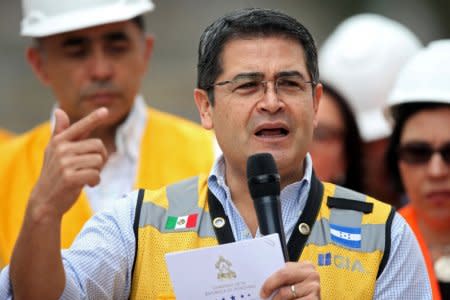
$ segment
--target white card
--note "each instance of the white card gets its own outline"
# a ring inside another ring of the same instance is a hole
[[[284,260],[279,239],[277,234],[272,234],[264,237],[216,246],[166,254],[166,260],[172,284],[178,300],[201,300],[205,299],[222,300],[247,300],[260,299],[259,295],[261,287],[265,280],[276,271],[284,266]]]

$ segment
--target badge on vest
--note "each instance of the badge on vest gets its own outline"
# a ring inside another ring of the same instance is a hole
[[[317,263],[319,267],[335,266],[336,268],[354,272],[366,273],[365,267],[359,259],[353,258],[343,255],[336,255],[329,252],[324,253],[318,253],[318,259]]]
[[[179,216],[168,216],[166,221],[165,228],[167,230],[182,230],[184,229],[195,228],[197,224],[197,218],[198,214],[189,214],[191,215]]]
[[[331,240],[336,243],[350,248],[361,248],[361,227],[348,227],[334,224],[330,224],[330,230]]]

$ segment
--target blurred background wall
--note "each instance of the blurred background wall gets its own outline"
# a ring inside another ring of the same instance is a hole
[[[198,122],[197,112],[192,97],[196,76],[197,44],[203,29],[219,16],[236,8],[251,7],[277,8],[297,18],[311,31],[319,48],[325,39],[342,20],[354,14],[366,12],[377,13],[399,21],[415,32],[424,44],[436,39],[450,38],[450,0],[342,0],[338,1],[328,0],[249,0],[243,1],[231,0],[154,0],[157,9],[146,17],[147,30],[155,36],[156,42],[150,68],[145,80],[142,91],[149,104],[157,108],[177,114]],[[25,61],[24,51],[30,40],[19,36],[19,29],[21,14],[20,1],[0,1],[0,127],[19,133],[24,131],[49,118],[54,99],[50,91],[40,84]]]

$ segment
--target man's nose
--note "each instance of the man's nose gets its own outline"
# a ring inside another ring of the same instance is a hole
[[[263,93],[262,97],[258,103],[258,108],[263,111],[266,111],[270,113],[275,113],[284,108],[284,102],[280,99],[278,94],[277,91],[275,83],[272,81],[267,81],[262,88],[263,89]]]
[[[98,80],[106,80],[111,78],[113,74],[113,63],[111,60],[112,58],[107,55],[102,49],[95,49],[92,54],[90,61],[90,72],[93,79]]]

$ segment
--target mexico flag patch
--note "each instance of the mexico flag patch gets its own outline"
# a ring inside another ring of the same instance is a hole
[[[195,228],[197,224],[197,215],[199,214],[189,214],[191,215],[179,216],[168,216],[165,226],[166,231],[167,230],[178,230],[182,229]]]

